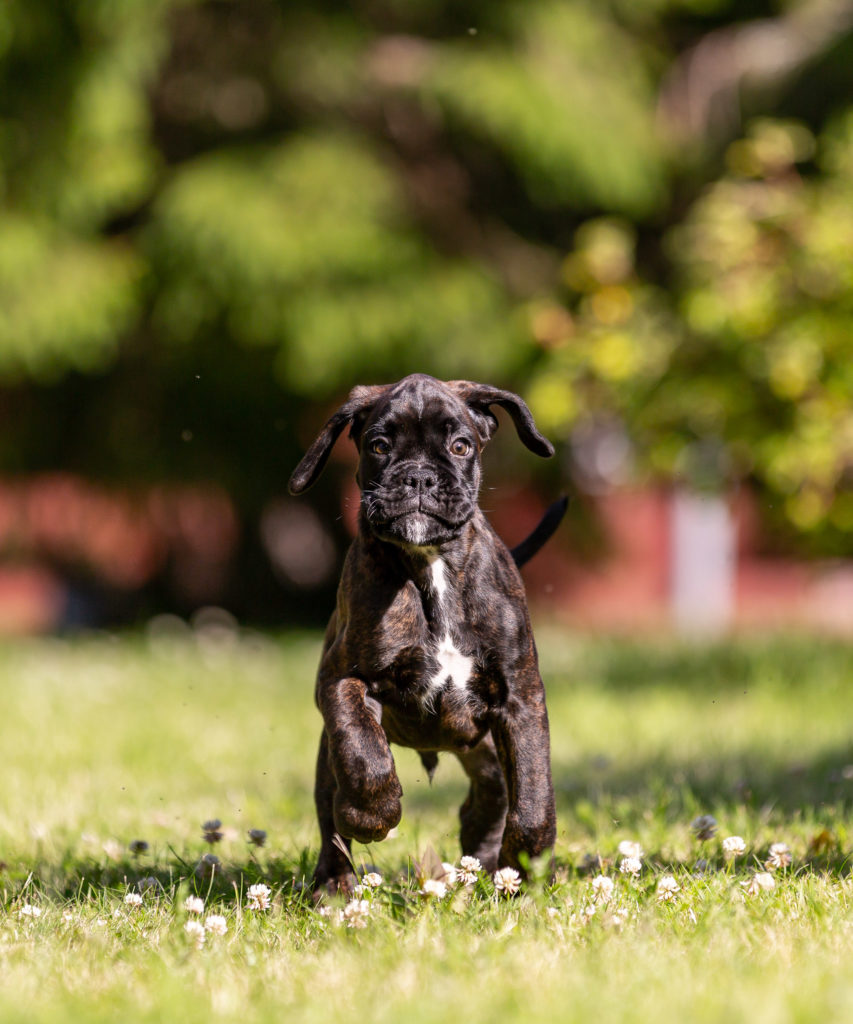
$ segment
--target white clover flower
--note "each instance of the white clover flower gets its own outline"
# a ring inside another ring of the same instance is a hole
[[[429,878],[425,880],[420,891],[423,896],[431,898],[443,899],[447,893],[447,886],[443,881]]]
[[[25,902],[20,908],[18,912],[19,916],[36,919],[42,916],[42,908]]]
[[[644,853],[643,849],[640,843],[632,840],[624,840],[618,844],[618,852],[623,858],[631,859],[642,860]]]
[[[640,859],[635,857],[626,856],[620,861],[619,868],[620,873],[633,876],[638,876],[642,868],[642,863]]]
[[[666,875],[659,880],[656,893],[659,902],[664,902],[672,900],[676,898],[680,888],[675,878],[670,875]]]
[[[350,901],[344,908],[341,914],[342,920],[346,922],[347,927],[355,929],[362,929],[366,927],[370,913],[370,903],[365,900],[359,900],[355,899]]]
[[[247,905],[249,909],[259,911],[266,911],[270,906],[270,899],[271,891],[269,887],[262,883],[251,885],[247,892]]]
[[[614,890],[614,884],[613,879],[608,876],[601,874],[592,879],[591,883],[593,891],[593,898],[596,903],[606,903],[612,898]]]
[[[519,891],[521,880],[519,872],[512,868],[506,867],[496,871],[493,876],[494,885],[497,892],[502,893],[507,896],[513,895]]]
[[[717,827],[717,820],[711,815],[706,814],[695,818],[691,825],[691,827],[698,841],[703,841],[711,839],[715,835]]]
[[[377,889],[383,884],[383,878],[380,873],[373,871],[375,872],[369,872],[364,875],[361,883],[369,889]]]
[[[184,925],[184,930],[188,937],[193,941],[197,948],[203,947],[206,937],[205,928],[198,920],[188,920]]]
[[[742,837],[734,835],[727,837],[722,840],[722,849],[724,854],[727,859],[735,858],[744,854],[746,850],[746,842]]]
[[[462,857],[461,856],[459,869],[457,873],[458,880],[464,885],[471,885],[475,884],[479,873],[482,869],[482,865],[478,858],[467,855]]]
[[[456,885],[458,877],[458,873],[456,867],[452,863],[442,862],[442,868],[444,872],[441,879],[448,887],[452,887]]]
[[[596,915],[596,907],[592,904],[587,904],[582,910],[580,914],[580,922],[585,925]]]
[[[792,858],[787,844],[781,842],[770,845],[768,858],[765,863],[765,867],[771,870],[788,867],[791,864]]]
[[[205,929],[213,934],[221,936],[227,932],[228,928],[226,919],[223,915],[212,914],[207,917],[204,923]]]
[[[196,896],[189,896],[186,900],[184,906],[187,913],[198,915],[204,911],[204,900]]]
[[[560,916],[560,912],[558,908],[551,906],[545,908],[547,916],[551,919],[555,919]]]
[[[133,892],[125,894],[124,901],[126,906],[135,908],[141,906],[143,903],[143,897],[139,893]]]
[[[118,860],[123,856],[124,850],[123,846],[116,839],[106,839],[102,845],[103,850],[108,857],[113,860]]]
[[[767,872],[758,872],[747,882],[741,883],[746,893],[752,896],[756,895],[762,891],[772,891],[776,886],[775,880],[771,874]]]
[[[333,911],[331,906],[326,905],[318,907],[317,912],[320,916],[324,918],[328,918],[332,916]]]

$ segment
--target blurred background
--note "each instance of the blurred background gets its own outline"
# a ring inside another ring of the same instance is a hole
[[[853,629],[853,0],[206,0],[6,0],[0,8],[0,632],[44,632],[156,621],[312,625],[326,618],[355,516],[354,451],[344,439],[317,487],[299,501],[286,497],[286,478],[323,422],[354,384],[386,382],[413,371],[487,381],[520,391],[559,453],[546,464],[521,447],[506,421],[488,454],[482,504],[508,543],[522,539],[557,494],[571,496],[566,524],[525,573],[533,604],[557,621],[601,629],[717,632],[753,625]]]

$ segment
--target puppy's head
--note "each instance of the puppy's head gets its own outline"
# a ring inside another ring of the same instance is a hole
[[[490,406],[500,405],[509,413],[525,446],[545,458],[553,454],[553,446],[537,431],[530,411],[519,395],[490,386],[464,381],[442,382],[425,375],[412,375],[392,385],[354,388],[345,404],[331,417],[294,472],[288,485],[292,494],[302,493],[317,478],[337,437],[347,425],[360,453],[357,477],[362,493],[362,520],[371,531],[382,540],[406,546],[435,546],[456,538],[475,512],[480,481],[480,452],[499,424]]]

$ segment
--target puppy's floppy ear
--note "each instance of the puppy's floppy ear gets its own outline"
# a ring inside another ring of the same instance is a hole
[[[530,450],[542,457],[551,457],[554,453],[553,445],[537,430],[531,413],[525,402],[517,394],[491,386],[468,381],[451,381],[446,384],[459,398],[467,404],[475,420],[476,425],[484,441],[488,441],[498,426],[498,421],[489,406],[497,405],[506,410],[513,421],[520,439]]]
[[[347,400],[328,420],[292,474],[288,486],[289,492],[294,495],[300,494],[313,484],[322,470],[337,438],[348,425],[352,427],[350,435],[357,439],[358,427],[365,416],[384,392],[387,386],[357,386],[351,392]]]

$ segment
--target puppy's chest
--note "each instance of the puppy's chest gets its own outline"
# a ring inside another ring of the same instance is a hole
[[[442,559],[437,558],[429,564],[425,578],[402,589],[384,616],[380,628],[382,643],[382,674],[401,695],[406,695],[427,708],[434,704],[439,694],[451,691],[455,699],[473,696],[477,673],[475,643],[467,617],[449,569]]]

